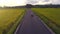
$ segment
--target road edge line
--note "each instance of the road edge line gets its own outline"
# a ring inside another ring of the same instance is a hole
[[[55,34],[55,32],[53,32],[53,30],[46,25],[43,20],[42,21],[39,17],[39,21],[40,19],[41,21],[47,29],[51,32],[53,33],[51,34]]]

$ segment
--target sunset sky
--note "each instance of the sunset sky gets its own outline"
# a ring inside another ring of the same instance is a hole
[[[56,4],[60,4],[60,0],[0,0],[0,6],[3,6],[1,7],[6,6],[20,6],[28,4],[33,4],[34,5],[39,4],[37,5],[43,4],[41,5],[47,4],[51,4],[49,3]]]

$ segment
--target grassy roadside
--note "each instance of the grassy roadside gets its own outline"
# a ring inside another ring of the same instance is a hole
[[[25,13],[22,13],[22,15],[18,17],[17,21],[16,22],[7,34],[14,34],[15,31],[18,25],[19,23],[20,25],[20,22],[22,19]]]
[[[60,34],[60,17],[59,19],[60,15],[60,8],[32,8],[33,12],[38,16],[50,27],[56,34]]]

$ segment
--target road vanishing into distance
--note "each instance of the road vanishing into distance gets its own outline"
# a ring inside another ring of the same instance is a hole
[[[14,34],[56,34],[53,32],[48,28],[44,25],[41,19],[39,19],[39,17],[34,14],[31,9],[27,9],[29,10],[26,10],[26,13],[22,21],[18,27],[17,28]]]

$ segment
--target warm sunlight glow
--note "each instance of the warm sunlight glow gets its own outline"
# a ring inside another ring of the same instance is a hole
[[[3,6],[1,7],[6,6],[14,6],[25,5],[25,1],[27,0],[0,0],[0,6]]]
[[[60,0],[0,0],[0,6],[4,7],[5,6],[20,6],[28,4],[33,4],[34,5],[39,4],[37,5],[43,4],[41,5],[47,4],[51,4],[49,3],[56,4],[60,4]]]

